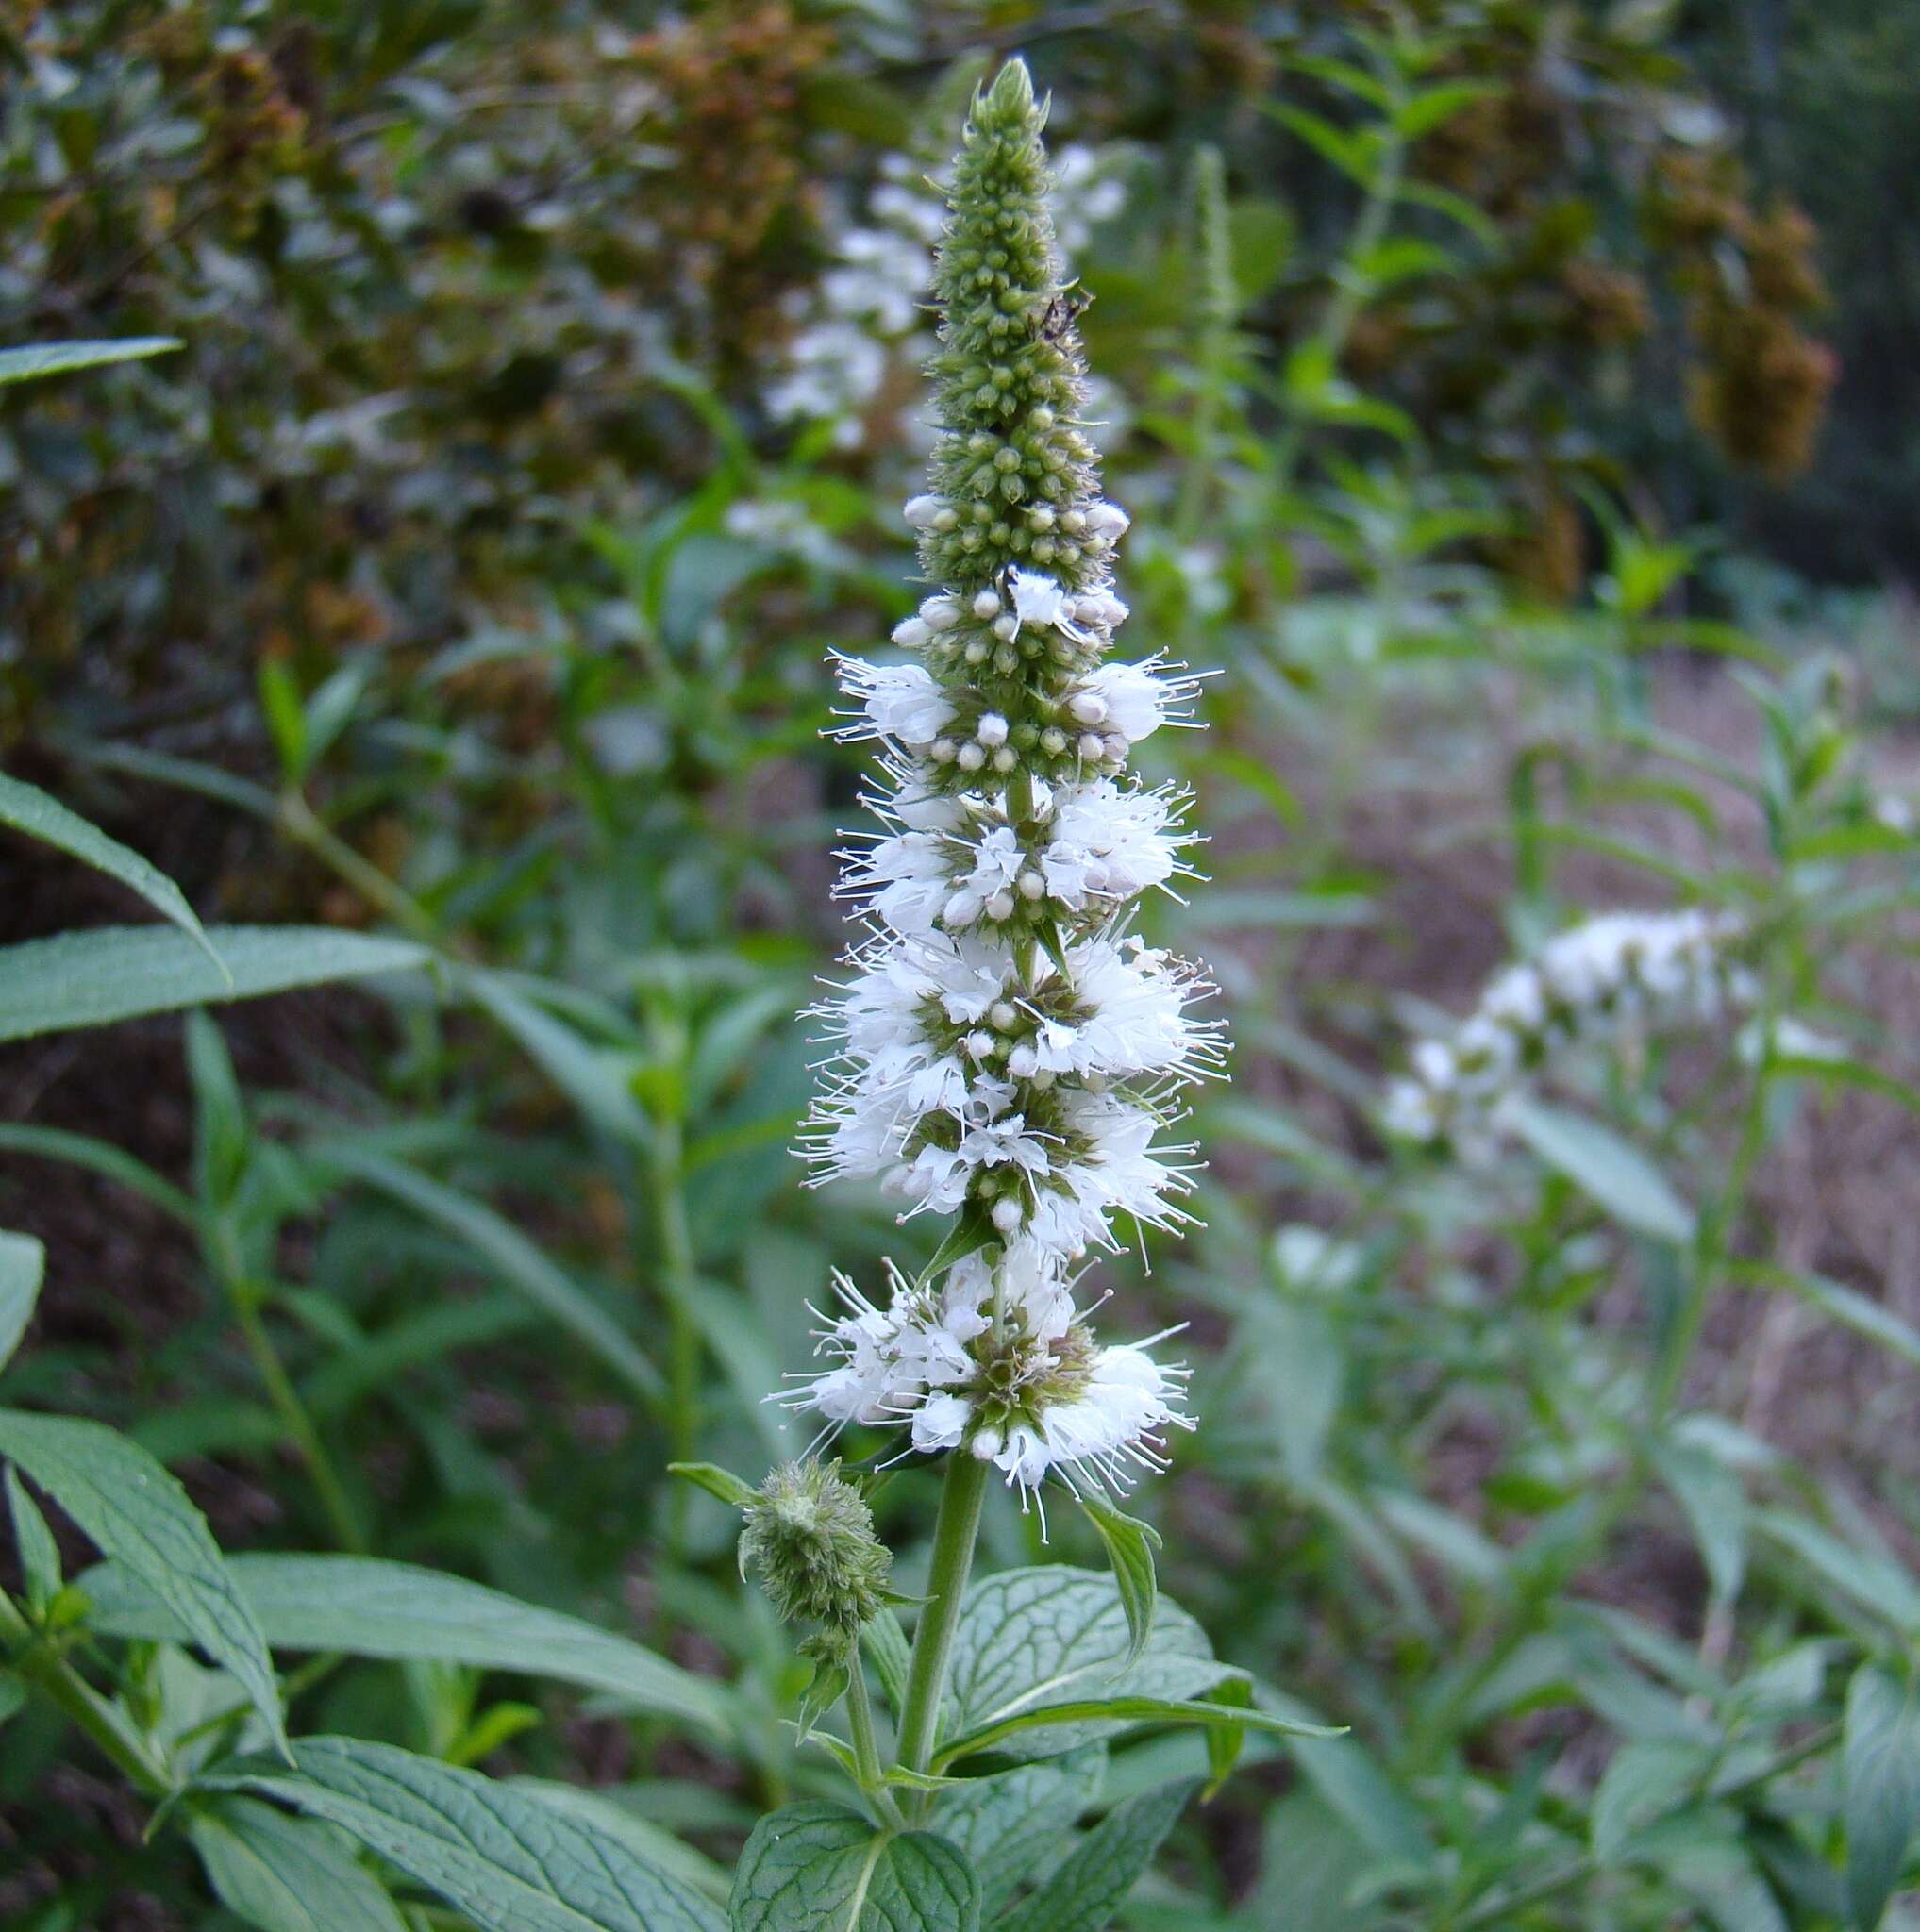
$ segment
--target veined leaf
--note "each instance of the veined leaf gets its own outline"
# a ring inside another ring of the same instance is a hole
[[[19,1040],[53,1031],[107,1024],[133,1017],[424,967],[433,956],[418,943],[321,927],[215,927],[205,934],[220,963],[182,932],[149,926],[88,929],[0,949],[0,1041]]]
[[[42,1243],[33,1237],[0,1230],[0,1369],[4,1367],[15,1351],[32,1317],[44,1272],[45,1254]]]
[[[1081,1842],[1060,1869],[1000,1922],[994,1932],[1097,1932],[1109,1924],[1198,1788],[1198,1780],[1186,1780],[1146,1792],[1113,1809]]]
[[[277,1747],[286,1748],[277,1688],[265,1641],[251,1609],[231,1576],[203,1517],[173,1476],[138,1445],[102,1424],[82,1419],[0,1409],[0,1456],[13,1460],[60,1505],[103,1553],[124,1566],[167,1610],[182,1635],[232,1674],[259,1711]]]
[[[203,927],[176,884],[140,854],[113,839],[41,789],[0,773],[0,824],[64,852],[125,885],[199,944],[224,975],[226,970],[209,944]]]
[[[955,1847],[933,1833],[879,1831],[858,1811],[835,1803],[818,1802],[789,1807],[760,1821],[740,1857],[729,1905],[732,1932],[977,1932],[980,1923],[979,1885],[972,1867]]]
[[[467,1579],[408,1564],[354,1556],[259,1554],[230,1557],[226,1566],[271,1647],[446,1662],[558,1679],[608,1694],[634,1708],[677,1717],[719,1732],[727,1728],[729,1702],[724,1687],[684,1670],[639,1644],[581,1620],[535,1607]],[[111,1636],[178,1641],[179,1622],[130,1571],[118,1564],[99,1567],[80,1579],[93,1605],[92,1626]]]
[[[979,1875],[983,1917],[991,1922],[1020,1883],[1060,1843],[1098,1795],[1106,1766],[1106,1747],[1097,1743],[1052,1760],[1024,1765],[985,1777],[969,1779],[941,1793],[928,1819],[932,1828],[961,1851]]]
[[[249,1792],[338,1825],[489,1932],[727,1932],[719,1909],[689,1886],[644,1862],[617,1839],[592,1834],[560,1809],[529,1793],[393,1747],[342,1737],[302,1740],[294,1752],[297,1774],[271,1766],[237,1766],[203,1776],[201,1789]]]
[[[1206,1635],[1189,1615],[1171,1602],[1160,1600],[1145,1649],[1130,1666],[1131,1633],[1125,1605],[1112,1576],[1061,1564],[998,1573],[970,1588],[956,1632],[944,1736],[951,1739],[978,1734],[1037,1710],[1124,1696],[1181,1700],[1204,1692],[1237,1673],[1213,1657]],[[1051,1757],[1126,1728],[1117,1713],[1103,1721],[1060,1719],[1043,1729],[1022,1729],[1010,1735],[1005,1747],[1015,1756]]]
[[[264,1932],[406,1932],[403,1921],[386,1890],[326,1825],[291,1816],[253,1798],[225,1796],[192,1819],[187,1828],[214,1893],[232,1913]]]

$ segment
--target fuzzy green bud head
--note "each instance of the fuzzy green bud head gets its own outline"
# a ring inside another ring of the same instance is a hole
[[[817,1624],[827,1638],[851,1639],[881,1608],[892,1558],[876,1535],[871,1511],[858,1489],[840,1475],[838,1462],[824,1464],[810,1458],[772,1471],[745,1510],[745,1526],[740,1541],[741,1565],[755,1572],[783,1622]]]

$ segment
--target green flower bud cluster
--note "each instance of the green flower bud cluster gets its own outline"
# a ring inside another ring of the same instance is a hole
[[[1094,584],[1107,552],[1086,530],[1085,514],[1097,493],[1094,450],[1077,419],[1085,396],[1083,361],[1074,324],[1076,297],[1064,287],[1047,196],[1048,175],[1039,136],[1044,118],[1024,64],[1012,60],[976,102],[950,189],[955,214],[939,258],[934,289],[943,318],[932,374],[943,430],[932,465],[933,496],[921,541],[922,566],[932,581],[959,589],[993,586],[1014,564],[1045,571],[1071,589]]]
[[[822,1656],[843,1655],[883,1605],[893,1557],[876,1535],[871,1511],[859,1489],[840,1475],[838,1461],[824,1464],[811,1458],[773,1470],[747,1507],[739,1550],[742,1572],[754,1571],[783,1622],[820,1626],[811,1650]]]

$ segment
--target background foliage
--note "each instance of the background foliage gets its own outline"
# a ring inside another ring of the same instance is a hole
[[[0,736],[8,767],[121,840],[127,860],[9,840],[3,918],[14,941],[138,919],[143,854],[211,924],[297,924],[293,941],[223,942],[233,988],[173,928],[96,985],[79,954],[0,958],[0,1217],[45,1244],[46,1288],[6,1384],[18,1497],[0,1580],[42,1616],[109,1541],[71,1501],[29,1424],[48,1410],[110,1424],[185,1482],[289,1670],[295,1726],[488,1771],[524,1799],[588,1806],[696,1894],[715,1890],[762,1809],[844,1795],[833,1763],[793,1739],[807,1668],[731,1570],[732,1515],[662,1473],[675,1456],[756,1472],[800,1445],[760,1398],[800,1361],[826,1270],[916,1257],[877,1198],[800,1191],[786,1148],[810,1082],[796,1010],[839,941],[826,856],[856,780],[826,742],[827,649],[867,646],[912,600],[899,504],[918,468],[910,325],[881,334],[885,375],[840,423],[776,407],[802,334],[899,181],[939,158],[986,58],[1018,44],[1126,207],[1076,237],[1139,630],[1219,673],[1209,733],[1164,755],[1202,794],[1212,883],[1155,924],[1215,962],[1239,1042],[1233,1088],[1204,1108],[1206,1235],[1162,1271],[1110,1270],[1147,1328],[1187,1319],[1202,1428],[1140,1505],[1166,1537],[1161,1576],[1272,1712],[1351,1725],[1340,1743],[1248,1745],[1257,1765],[1174,1827],[1145,1795],[1208,1767],[1197,1741],[1130,1739],[1078,1807],[1160,1859],[1126,1910],[1160,1925],[1412,1928],[1872,1926],[1912,1867],[1917,1324],[1911,1228],[1912,636],[1894,570],[1911,556],[1903,96],[1899,9],[1521,5],[891,8],[119,4],[0,13],[0,339],[176,337],[177,353],[0,391]],[[1722,906],[1747,920],[1765,998],[1750,1023],[1574,1067],[1490,1168],[1412,1154],[1379,1131],[1381,1077],[1513,951],[1611,904]],[[251,1877],[287,1790],[240,1776],[148,1841],[147,1805],[0,1674],[0,1927],[283,1925]],[[275,1617],[269,1564],[306,1550],[431,1564],[651,1648],[657,1675],[567,1624],[461,1646],[403,1599],[380,1640]],[[69,1603],[76,1655],[175,1765],[245,1739],[211,1655],[97,1571]],[[1101,1561],[1083,1526],[999,1509],[986,1528],[997,1562]],[[931,1490],[903,1468],[877,1499],[910,1585]],[[293,1842],[381,1924],[371,1872],[319,1825]],[[349,1831],[356,1776],[306,1742],[301,1766]],[[459,1919],[401,1884],[414,1924]],[[378,967],[363,988],[273,991]]]

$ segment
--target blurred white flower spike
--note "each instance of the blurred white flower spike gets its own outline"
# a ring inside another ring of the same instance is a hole
[[[908,661],[840,660],[847,739],[877,742],[882,792],[869,801],[879,824],[845,851],[842,888],[868,926],[816,1015],[829,1051],[805,1145],[816,1179],[874,1178],[912,1215],[958,1216],[933,1268],[918,1282],[893,1274],[883,1304],[839,1278],[840,1307],[822,1314],[821,1368],[782,1397],[836,1430],[852,1424],[900,1426],[906,1454],[957,1452],[992,1465],[1027,1496],[1053,1475],[1077,1493],[1125,1491],[1140,1472],[1162,1467],[1168,1429],[1183,1425],[1184,1372],[1134,1346],[1100,1343],[1075,1300],[1075,1277],[1091,1253],[1186,1223],[1194,1148],[1165,1138],[1188,1088],[1224,1063],[1221,1025],[1195,1011],[1213,991],[1197,968],[1146,944],[1128,925],[1140,895],[1192,877],[1182,792],[1144,783],[1129,767],[1135,744],[1191,713],[1194,681],[1161,661],[1108,662],[1126,607],[1111,591],[1112,558],[1128,518],[1100,495],[1094,452],[1084,432],[1085,375],[1048,210],[1042,109],[1017,62],[975,105],[940,250],[939,435],[928,488],[904,506],[932,590],[891,636]]]
[[[1613,912],[1595,916],[1549,939],[1533,959],[1506,966],[1488,982],[1474,1011],[1446,1038],[1421,1039],[1411,1051],[1409,1072],[1388,1085],[1381,1120],[1389,1133],[1414,1142],[1449,1145],[1469,1161],[1486,1158],[1498,1144],[1504,1107],[1553,1074],[1557,1063],[1595,1048],[1618,1052],[1656,1034],[1713,1024],[1754,1005],[1759,988],[1737,956],[1745,927],[1736,917],[1695,908],[1669,913]]]

